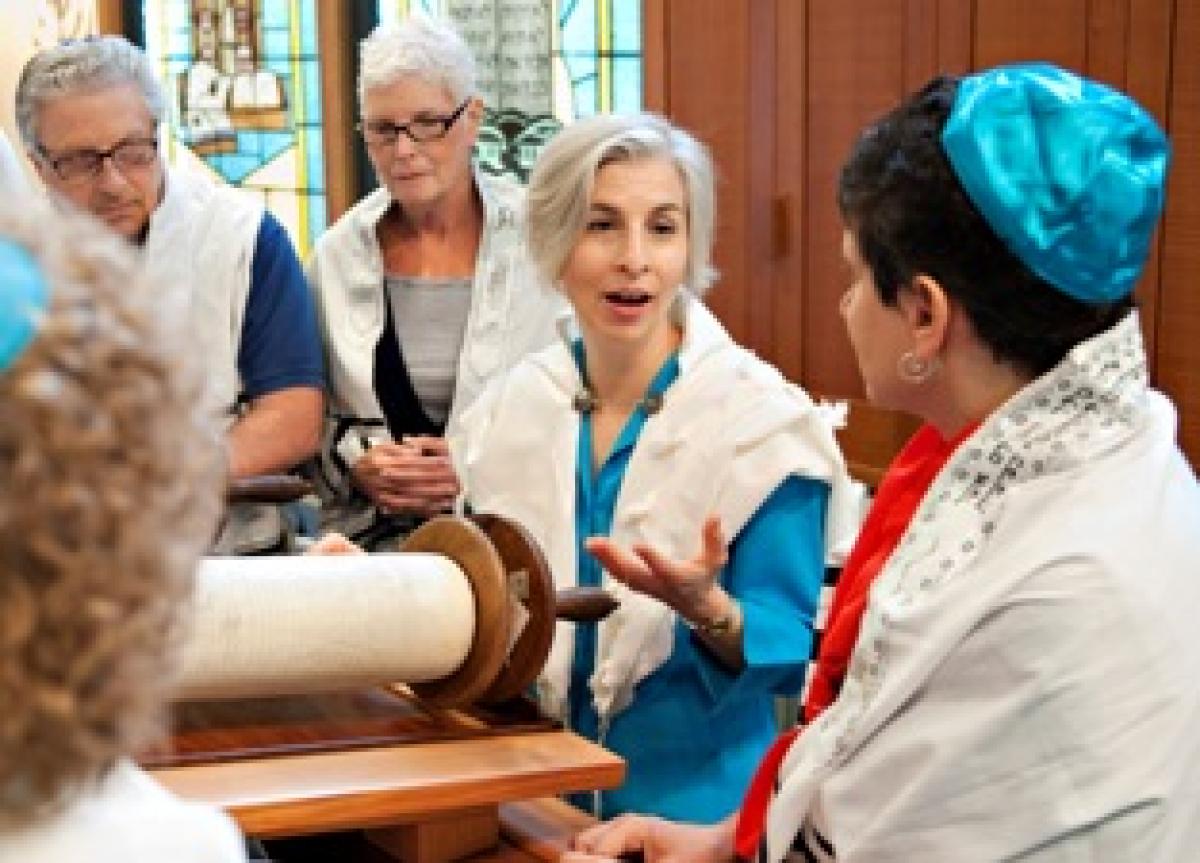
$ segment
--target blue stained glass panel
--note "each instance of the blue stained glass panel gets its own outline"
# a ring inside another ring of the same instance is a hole
[[[563,123],[604,110],[630,112],[642,109],[642,0],[547,0],[558,29],[557,49],[551,52],[563,61],[553,65],[555,78],[565,75],[571,98],[569,108],[557,107],[557,119]],[[457,0],[377,0],[379,20],[385,22],[398,21],[414,10],[436,15],[446,15]]]
[[[321,74],[318,59],[316,0],[145,0],[142,5],[148,54],[159,70],[171,111],[167,147],[170,160],[207,166],[217,179],[258,192],[288,230],[303,255],[327,225],[324,173],[324,135],[321,106]]]
[[[642,26],[641,3],[636,0],[616,0],[612,4],[611,19],[613,23],[613,50],[618,53],[636,55],[640,63],[642,48]],[[619,95],[619,86],[614,90],[614,95]]]

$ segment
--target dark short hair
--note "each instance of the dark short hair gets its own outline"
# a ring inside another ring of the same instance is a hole
[[[965,193],[941,147],[941,133],[954,104],[959,79],[940,75],[888,114],[861,133],[839,176],[838,201],[843,217],[874,280],[881,302],[893,307],[900,290],[920,274],[931,276],[962,306],[980,339],[990,348],[995,358],[1033,376],[1041,375],[1061,361],[1072,347],[1112,326],[1134,306],[1129,296],[1109,304],[1089,305],[1072,298],[1034,274],[1005,246]]]

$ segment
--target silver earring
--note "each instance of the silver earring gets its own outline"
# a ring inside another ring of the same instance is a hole
[[[901,355],[897,362],[897,372],[900,378],[909,384],[918,385],[927,382],[938,369],[940,364],[936,358],[926,359],[920,357],[910,350]]]

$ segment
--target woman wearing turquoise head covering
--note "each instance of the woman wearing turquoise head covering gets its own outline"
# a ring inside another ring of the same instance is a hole
[[[145,743],[161,708],[177,606],[184,600],[197,558],[214,533],[224,470],[218,437],[198,411],[199,371],[177,352],[152,315],[154,296],[118,242],[79,217],[54,216],[29,202],[22,214],[0,212],[0,550],[0,861],[124,863],[227,863],[246,859],[236,829],[226,816],[170,797],[128,758]]]
[[[1148,387],[1140,326],[1131,298],[1162,204],[1169,145],[1153,119],[1121,93],[1052,66],[1039,64],[997,68],[959,80],[939,78],[862,134],[842,171],[839,188],[849,285],[840,307],[869,397],[876,404],[913,413],[925,421],[885,477],[837,588],[802,729],[783,736],[764,759],[737,818],[707,829],[633,816],[581,833],[566,863],[639,851],[650,861],[794,860],[947,863],[966,861],[1130,861],[1168,863],[1194,859],[1200,840],[1200,634],[1200,487],[1175,443],[1176,415],[1167,399]]]

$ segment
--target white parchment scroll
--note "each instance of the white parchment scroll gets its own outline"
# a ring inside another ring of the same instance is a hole
[[[207,558],[200,565],[194,599],[189,608],[177,687],[172,694],[175,699],[232,698],[325,691],[400,682],[417,683],[449,676],[464,662],[475,634],[474,598],[467,578],[453,562],[437,554],[393,554]]]

